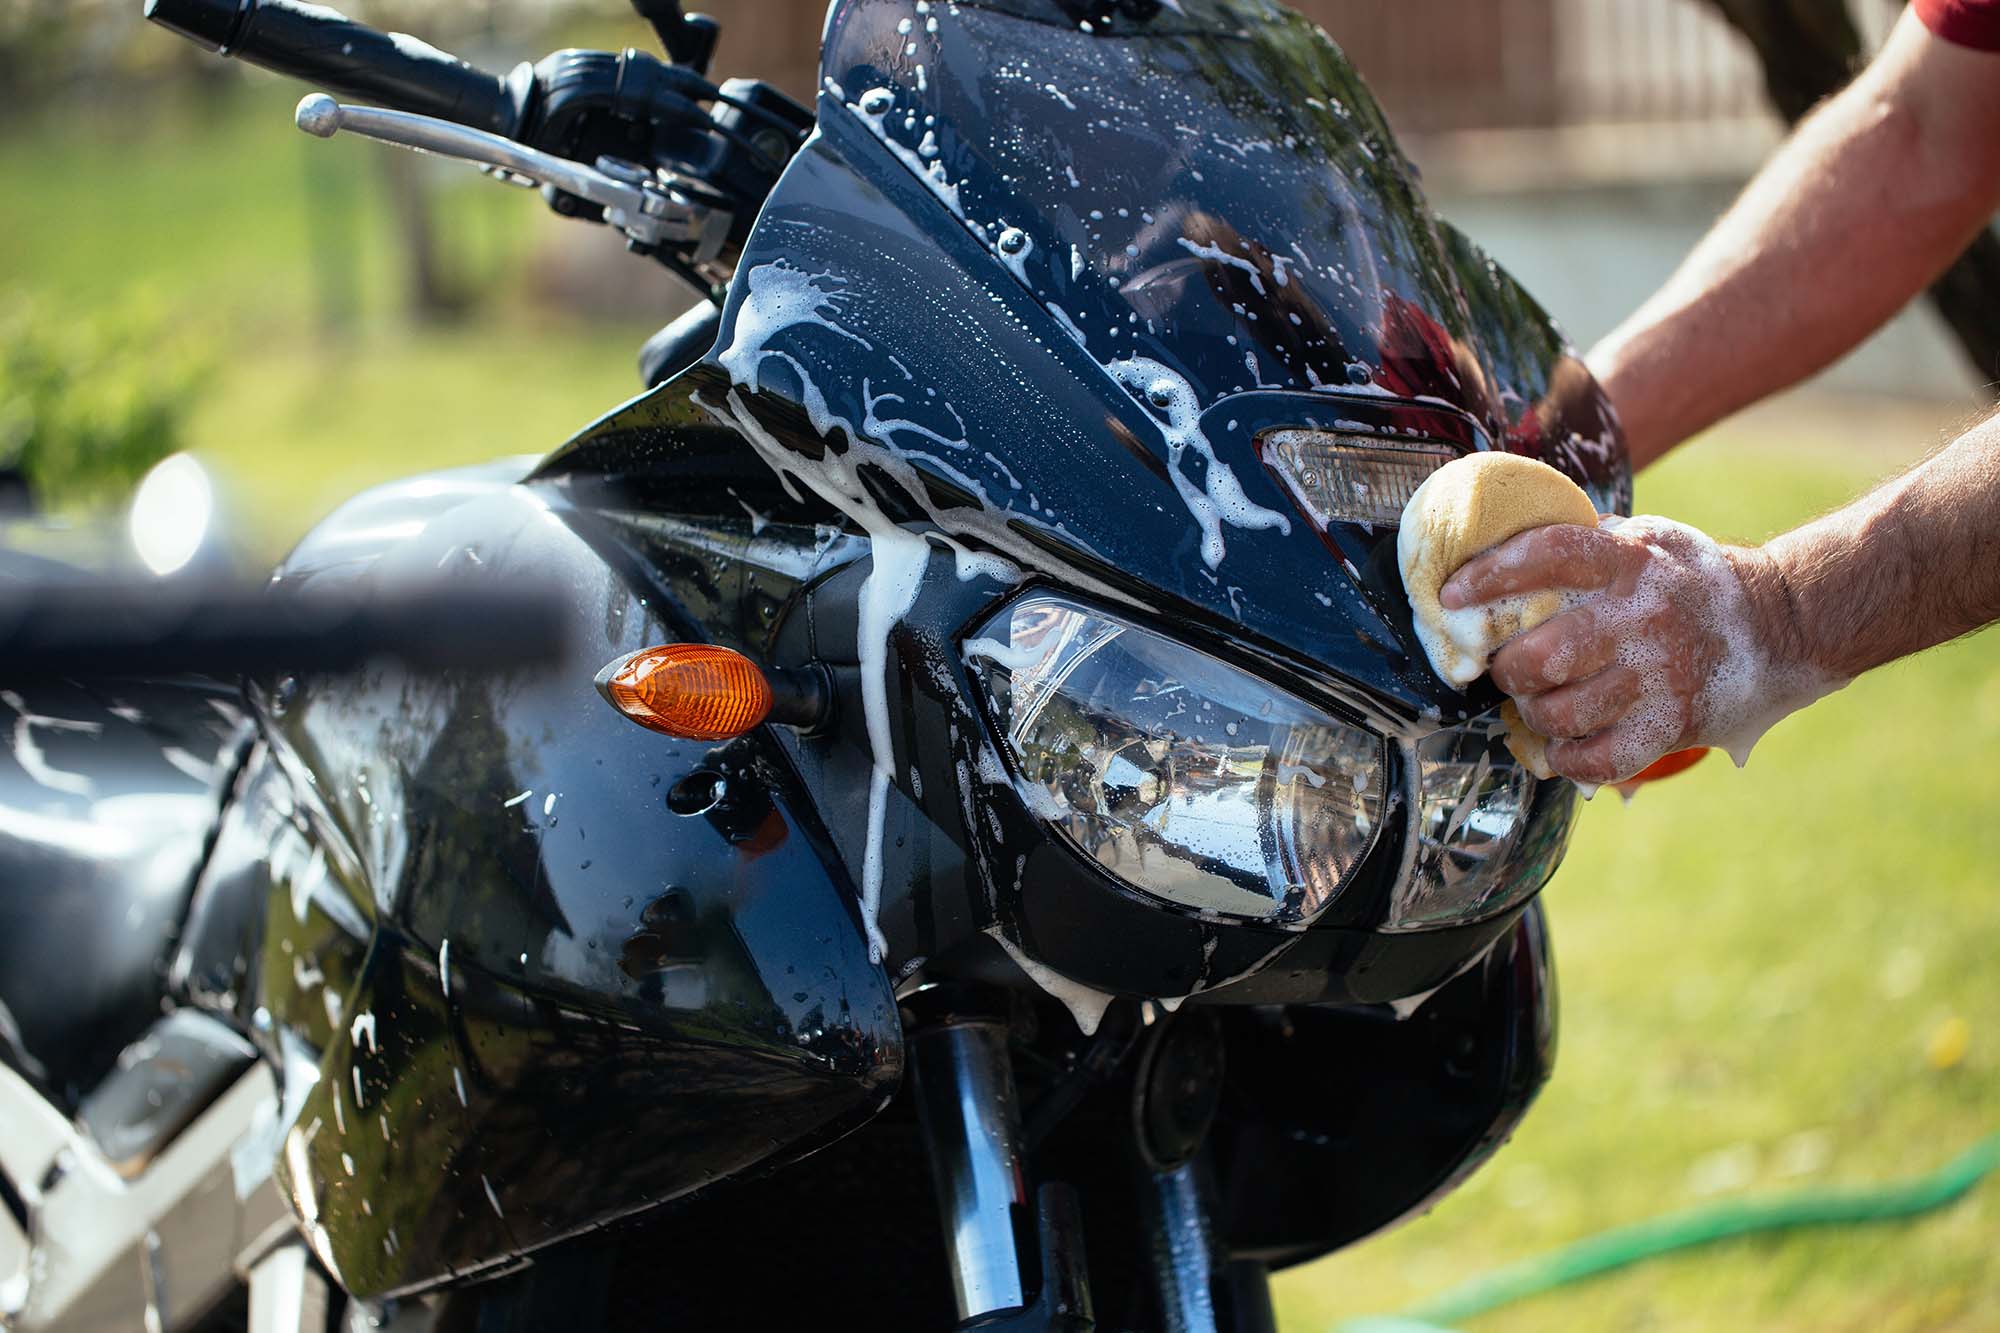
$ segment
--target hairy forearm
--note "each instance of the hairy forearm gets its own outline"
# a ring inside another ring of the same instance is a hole
[[[1757,608],[1774,655],[1832,678],[1846,678],[2000,620],[2000,416],[1973,429],[1917,467],[1840,510],[1775,539],[1738,562],[1738,573]]]
[[[1805,121],[1658,294],[1594,349],[1588,359],[1624,423],[1634,463],[1641,467],[1680,441],[1748,404],[1819,370],[1857,344],[1945,269],[1991,215],[2000,186],[2000,160],[1989,125],[1966,126],[1967,99],[1942,96],[1944,85],[1991,74],[1978,53],[1943,50],[1910,19],[1875,66]]]

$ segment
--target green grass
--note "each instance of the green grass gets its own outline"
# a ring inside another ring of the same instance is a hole
[[[470,320],[443,328],[414,323],[401,312],[401,270],[378,158],[391,150],[354,139],[312,140],[291,126],[297,88],[260,78],[249,91],[207,108],[173,103],[129,129],[51,116],[0,141],[0,178],[33,185],[0,193],[0,307],[26,303],[42,318],[136,308],[161,321],[161,336],[190,341],[214,362],[213,384],[188,421],[186,443],[213,464],[231,495],[236,538],[252,559],[269,561],[355,488],[420,469],[548,449],[637,391],[636,352],[650,326],[595,326],[551,314],[520,297],[521,269],[543,208],[534,196],[439,162],[438,212],[454,269],[487,294]]]
[[[1350,1314],[1391,1310],[1488,1268],[1605,1228],[1728,1193],[1879,1180],[1930,1168],[2000,1123],[2000,635],[1988,634],[1878,672],[1776,729],[1741,773],[1716,758],[1622,806],[1609,794],[1592,805],[1548,897],[1562,987],[1561,1051],[1553,1080],[1516,1140],[1430,1216],[1280,1278],[1277,1291],[1285,1328],[1317,1331]],[[546,448],[635,389],[632,358],[643,329],[583,329],[503,298],[458,330],[414,328],[395,313],[396,271],[370,145],[308,141],[288,124],[294,89],[263,85],[212,115],[170,109],[127,134],[63,123],[0,141],[0,298],[89,312],[147,300],[215,353],[217,378],[189,424],[190,441],[230,477],[248,545],[268,557],[354,488],[413,470]],[[1475,1330],[2000,1329],[2000,1182],[1947,1212],[1916,1223],[1751,1241],[1655,1263],[1474,1321]],[[1836,503],[1927,442],[1906,430],[1907,449],[1829,448],[1814,432],[1767,419],[1684,450],[1642,481],[1641,508],[1752,539]],[[470,176],[447,203],[470,270],[504,286],[531,233],[536,201]],[[320,331],[326,304],[311,257],[342,252],[354,324],[343,339]],[[1925,1044],[1952,1015],[1971,1023],[1971,1049],[1957,1068],[1932,1069]]]

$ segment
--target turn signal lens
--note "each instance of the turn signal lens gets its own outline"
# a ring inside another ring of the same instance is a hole
[[[640,725],[673,737],[697,740],[726,740],[743,734],[764,721],[771,709],[773,696],[770,685],[758,667],[741,654],[727,648],[705,644],[676,644],[647,648],[612,662],[597,676],[597,686],[611,704]]]
[[[1301,428],[1276,430],[1259,438],[1259,451],[1267,467],[1280,479],[1296,504],[1322,532],[1336,521],[1395,527],[1409,498],[1431,473],[1457,456],[1457,451],[1444,444],[1418,440],[1395,440]]]

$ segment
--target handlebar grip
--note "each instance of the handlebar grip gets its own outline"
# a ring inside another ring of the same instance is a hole
[[[528,91],[526,79],[511,80],[486,72],[405,34],[380,32],[323,6],[292,0],[145,0],[144,17],[218,54],[239,56],[251,63],[355,98],[511,137],[519,130]]]

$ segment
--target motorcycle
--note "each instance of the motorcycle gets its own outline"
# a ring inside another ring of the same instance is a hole
[[[561,594],[547,661],[410,662],[353,651],[340,661],[163,675],[139,657],[6,688],[13,744],[0,763],[0,1105],[0,1306],[17,1329],[731,1327],[1271,1329],[1267,1276],[1426,1209],[1506,1139],[1549,1072],[1556,1019],[1540,890],[1564,853],[1577,793],[1524,772],[1506,752],[1490,685],[1459,694],[1427,669],[1395,568],[1402,502],[1443,461],[1482,448],[1530,453],[1566,471],[1604,511],[1630,512],[1630,470],[1607,402],[1543,311],[1468,240],[1432,214],[1376,103],[1325,33],[1268,0],[834,0],[812,109],[757,81],[707,79],[715,22],[643,0],[668,54],[564,50],[500,77],[298,0],[147,0],[148,17],[190,39],[332,90],[300,103],[299,125],[456,157],[540,190],[556,212],[608,227],[709,296],[645,345],[642,392],[551,452],[379,486],[324,519],[272,574],[271,596],[382,598],[421,580],[473,594],[546,583]]]

